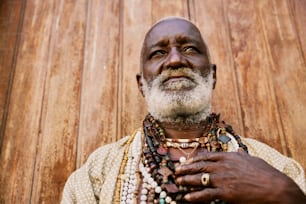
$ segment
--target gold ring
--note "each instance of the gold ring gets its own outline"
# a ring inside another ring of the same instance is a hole
[[[203,173],[201,177],[201,181],[202,185],[206,187],[207,186],[209,185],[210,181],[210,174],[208,173]]]

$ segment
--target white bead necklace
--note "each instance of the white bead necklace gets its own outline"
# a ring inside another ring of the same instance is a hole
[[[141,153],[141,145],[142,147],[141,140],[141,132],[138,132],[134,139],[134,140],[131,145],[128,154],[128,158],[124,173],[123,183],[121,186],[121,193],[120,204],[133,204],[134,202],[134,195],[137,190],[137,173],[136,175],[137,169],[137,164],[139,161]]]

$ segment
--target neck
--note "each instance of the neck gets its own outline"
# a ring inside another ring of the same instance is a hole
[[[191,139],[202,136],[208,134],[208,133],[210,126],[209,122],[206,120],[202,122],[197,124],[178,124],[168,123],[166,122],[160,123],[160,126],[164,129],[165,135],[167,138],[180,139]]]
[[[212,129],[210,128],[215,128],[219,120],[219,115],[212,113],[205,119],[201,122],[197,123],[174,123],[168,122],[162,121],[164,122],[159,122],[156,120],[154,118],[151,114],[148,114],[143,122],[144,131],[146,136],[153,137],[158,140],[162,139],[166,137],[168,138],[179,139],[192,139],[197,137],[206,136],[208,135],[208,132]]]
[[[163,115],[159,114],[154,115],[154,118],[160,122],[170,124],[177,124],[181,126],[182,125],[186,126],[195,125],[201,124],[203,120],[204,121],[208,119],[206,118],[210,116],[211,110],[210,106],[207,107],[203,109],[203,110],[196,113],[181,113],[167,114]]]

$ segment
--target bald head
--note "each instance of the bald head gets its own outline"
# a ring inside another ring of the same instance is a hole
[[[180,24],[187,24],[193,29],[199,33],[201,35],[199,30],[192,22],[187,19],[180,17],[166,17],[161,19],[154,24],[152,26],[148,31],[145,37],[145,38],[144,42],[148,36],[149,36],[152,31],[153,33],[156,28],[158,30],[163,29],[168,30],[173,26],[177,26]]]
[[[210,62],[210,56],[208,48],[198,28],[190,21],[184,18],[180,17],[166,17],[156,22],[149,30],[146,34],[144,40],[141,51],[140,62],[140,70],[141,72],[143,68],[143,64],[147,50],[152,46],[152,43],[157,42],[168,36],[175,35],[180,35],[182,34],[188,36],[193,36],[191,37],[198,40],[199,45],[203,46],[205,50],[205,52]]]

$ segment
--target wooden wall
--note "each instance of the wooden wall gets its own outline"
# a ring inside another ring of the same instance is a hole
[[[213,61],[218,65],[217,75],[218,79],[213,102],[215,111],[220,112],[227,121],[243,136],[256,138],[267,143],[286,155],[293,157],[306,168],[306,64],[306,0],[173,0],[43,0],[1,0],[0,5],[0,149],[0,203],[58,203],[65,181],[72,171],[84,163],[90,152],[102,145],[116,140],[130,133],[139,126],[146,112],[144,101],[136,88],[135,75],[138,71],[139,51],[144,34],[151,24],[162,17],[171,15],[188,17],[199,26],[210,47]]]

